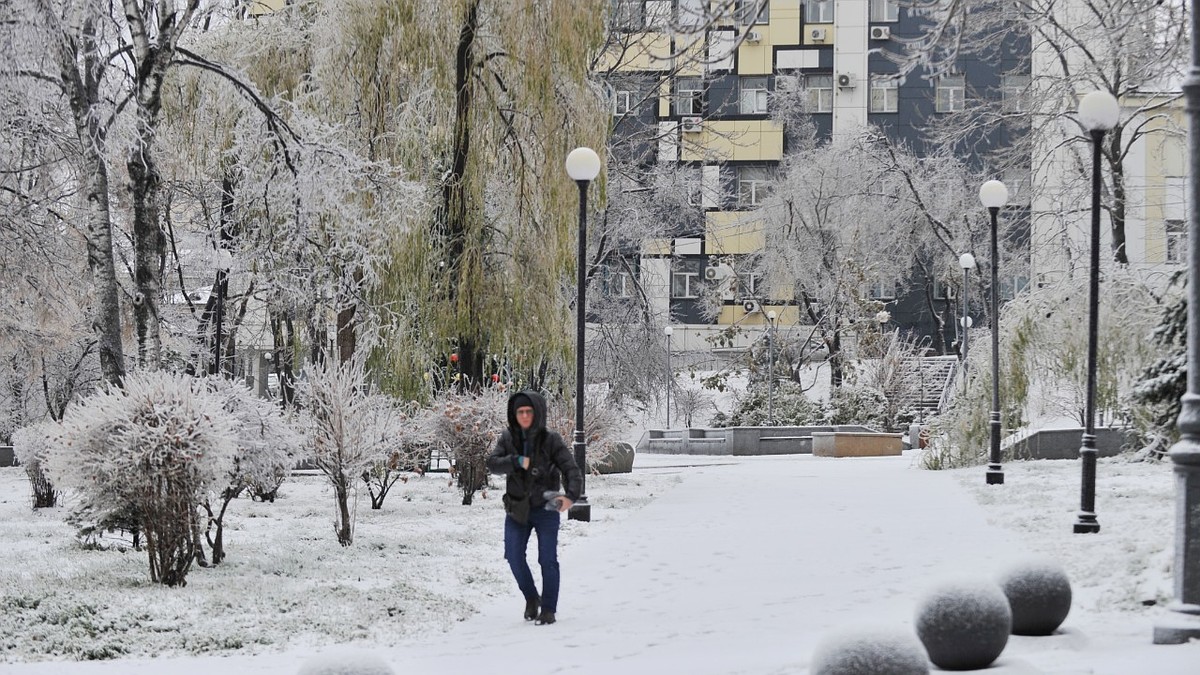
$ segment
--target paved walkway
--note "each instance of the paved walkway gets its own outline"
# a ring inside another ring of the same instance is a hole
[[[621,522],[578,540],[561,553],[564,581],[557,625],[538,627],[520,620],[521,601],[514,589],[434,643],[415,644],[383,652],[399,673],[610,674],[655,673],[783,675],[805,673],[815,644],[829,630],[857,625],[910,626],[915,605],[928,585],[950,576],[989,576],[1003,561],[1024,552],[1005,531],[988,525],[982,511],[948,474],[913,470],[910,458],[830,459],[796,456],[696,461],[704,465],[681,472],[685,480]],[[1200,644],[1172,647],[1150,645],[1150,623],[1071,615],[1060,635],[1043,638],[1014,638],[990,673],[1093,673],[1169,675],[1200,672]],[[291,654],[238,659],[238,675],[296,673],[301,659]],[[182,672],[166,660],[152,664],[97,664],[95,669],[71,669],[71,673],[120,673]],[[639,456],[638,470],[666,471],[691,459],[677,456]],[[217,657],[187,661],[186,672],[231,672]],[[29,664],[12,672],[55,673],[54,664]]]

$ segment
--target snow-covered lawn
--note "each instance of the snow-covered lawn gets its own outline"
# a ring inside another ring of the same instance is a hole
[[[397,484],[380,511],[371,510],[365,493],[359,503],[354,545],[339,547],[333,528],[333,493],[321,476],[298,476],[284,484],[274,504],[236,499],[226,517],[227,560],[213,569],[192,568],[186,588],[166,588],[150,583],[144,551],[84,550],[63,520],[68,508],[32,511],[24,470],[4,467],[0,477],[0,660],[11,662],[51,659],[93,659],[231,652],[255,653],[297,646],[365,641],[381,647],[427,633],[439,633],[474,614],[485,599],[513,592],[500,542],[503,513],[497,489],[465,506],[446,474],[433,473]],[[624,516],[679,480],[678,474],[644,473],[589,477],[597,518],[590,528],[565,519],[560,538],[563,546]]]

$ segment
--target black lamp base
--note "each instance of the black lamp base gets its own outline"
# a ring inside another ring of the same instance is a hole
[[[568,519],[584,522],[590,522],[590,505],[584,496],[580,500],[572,505],[568,512]]]

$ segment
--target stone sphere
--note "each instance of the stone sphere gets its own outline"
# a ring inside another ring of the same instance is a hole
[[[965,580],[942,583],[931,590],[919,604],[915,617],[917,634],[926,649],[931,662],[944,670],[965,670],[985,668],[997,658],[1006,646],[1012,623],[1012,614],[1007,598],[998,585],[987,581]]]
[[[345,648],[339,648],[318,654],[302,665],[297,675],[395,675],[395,671],[379,656],[369,651]]]
[[[1012,633],[1018,635],[1050,635],[1061,625],[1070,611],[1072,594],[1069,578],[1060,564],[1048,559],[1035,558],[1018,562],[1001,573],[997,580],[1009,603],[1012,614]]]
[[[912,634],[896,630],[870,628],[843,630],[823,638],[814,651],[810,672],[814,675],[925,675],[929,672],[929,663],[923,647]]]

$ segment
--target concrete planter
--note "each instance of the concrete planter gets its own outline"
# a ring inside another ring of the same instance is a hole
[[[812,451],[814,456],[833,457],[897,456],[902,454],[902,435],[890,433],[848,432],[812,432]]]
[[[630,443],[619,442],[611,445],[607,453],[600,459],[595,462],[592,468],[599,474],[632,473],[635,456],[634,447]]]
[[[0,446],[0,467],[5,467],[16,466],[17,462],[15,456],[15,452],[13,446]]]

